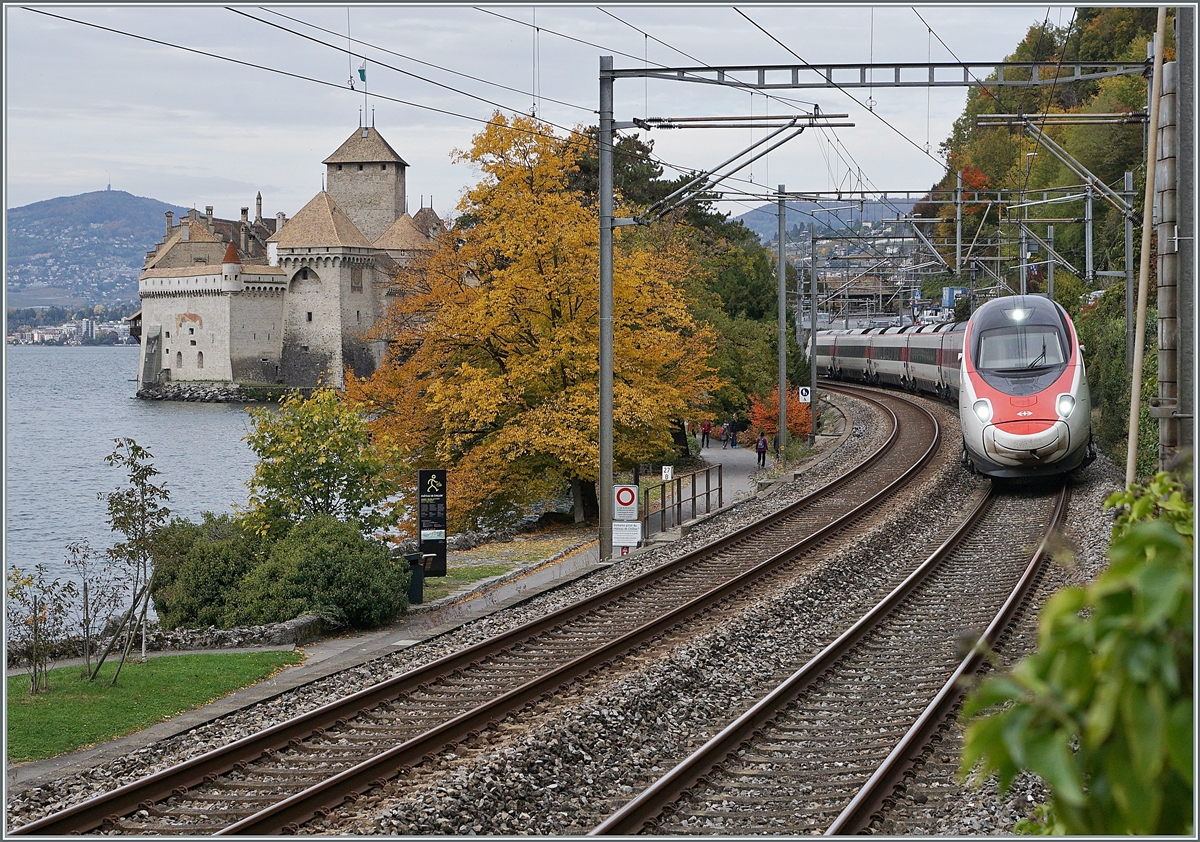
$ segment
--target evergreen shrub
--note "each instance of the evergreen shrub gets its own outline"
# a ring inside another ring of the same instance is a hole
[[[408,571],[403,563],[393,560],[383,542],[362,536],[357,522],[340,522],[327,514],[303,520],[271,547],[267,560],[243,578],[236,604],[226,618],[237,626],[287,621],[303,614],[317,614],[333,624],[362,628],[376,627],[388,623],[407,610]]]
[[[177,517],[161,531],[154,548],[155,574],[151,589],[156,611],[165,628],[201,628],[224,625],[236,599],[242,579],[265,559],[269,545],[239,520],[228,515],[215,516],[206,512],[200,525]]]

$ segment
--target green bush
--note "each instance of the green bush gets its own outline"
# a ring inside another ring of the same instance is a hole
[[[243,578],[235,604],[226,619],[233,624],[254,624],[286,621],[307,613],[318,614],[334,624],[368,628],[386,624],[407,610],[408,573],[405,564],[392,560],[384,543],[363,536],[356,522],[341,522],[331,516],[323,515],[302,521],[272,547],[267,560]]]
[[[1113,495],[1105,505],[1124,508],[1115,528],[1108,570],[1087,588],[1066,588],[1055,595],[1041,612],[1037,651],[1019,663],[1009,675],[990,678],[967,699],[963,712],[968,718],[999,705],[1001,709],[975,719],[967,729],[962,762],[964,774],[975,768],[978,778],[994,772],[1003,791],[1022,769],[1035,773],[1049,785],[1053,798],[1027,830],[1060,834],[1193,834],[1193,712],[1194,510],[1188,482],[1161,473],[1147,485]]]
[[[269,545],[239,520],[228,515],[215,516],[206,512],[200,525],[177,517],[162,529],[154,547],[155,571],[151,592],[161,624],[167,628],[203,628],[211,625],[222,626],[231,609],[231,602],[244,576],[262,563]]]

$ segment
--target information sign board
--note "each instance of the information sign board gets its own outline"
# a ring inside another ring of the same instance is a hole
[[[638,521],[638,485],[615,485],[614,490],[614,498],[613,519],[617,521]]]
[[[803,404],[811,402],[811,387],[805,386],[801,386],[798,390],[798,401]]]
[[[629,547],[637,546],[641,539],[641,523],[636,521],[631,522],[612,522],[612,542],[613,546]]]
[[[447,575],[446,561],[447,555],[446,471],[442,469],[418,470],[418,524],[419,550],[422,555],[432,555],[433,559],[429,559],[423,575],[438,577]]]
[[[661,468],[662,472],[662,481],[665,482],[671,481],[673,478],[673,466],[665,465]]]

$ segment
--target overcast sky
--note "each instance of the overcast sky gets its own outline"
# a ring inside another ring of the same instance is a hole
[[[265,215],[293,214],[320,190],[324,159],[357,128],[364,97],[356,74],[361,59],[348,57],[346,34],[372,45],[352,43],[349,49],[368,58],[368,117],[408,164],[409,210],[431,203],[445,217],[479,176],[468,165],[451,163],[451,150],[467,148],[496,103],[508,112],[531,110],[560,127],[596,124],[599,55],[614,54],[616,67],[783,64],[810,63],[998,61],[1010,54],[1032,24],[1068,25],[1072,8],[1053,6],[650,5],[238,6],[241,11],[291,30],[286,32],[220,6],[36,6],[44,11],[178,46],[158,44],[5,5],[5,207],[111,187],[187,207],[213,205],[218,217],[233,218],[262,191]],[[740,173],[749,189],[820,190],[859,186],[898,191],[927,189],[943,172],[937,150],[965,103],[966,88],[852,90],[861,103],[874,98],[874,114],[837,90],[781,92],[792,104],[710,85],[638,79],[615,83],[615,119],[782,113],[817,104],[826,113],[847,113],[854,127],[808,132]],[[688,169],[710,169],[763,135],[761,128],[652,132],[657,157]],[[325,85],[176,48],[184,47],[318,80]],[[750,205],[728,204],[735,216]],[[294,33],[330,42],[333,49]]]

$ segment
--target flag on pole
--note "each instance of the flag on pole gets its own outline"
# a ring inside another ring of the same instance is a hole
[[[364,59],[360,64],[358,71],[359,77],[361,81],[366,82],[366,60]]]

